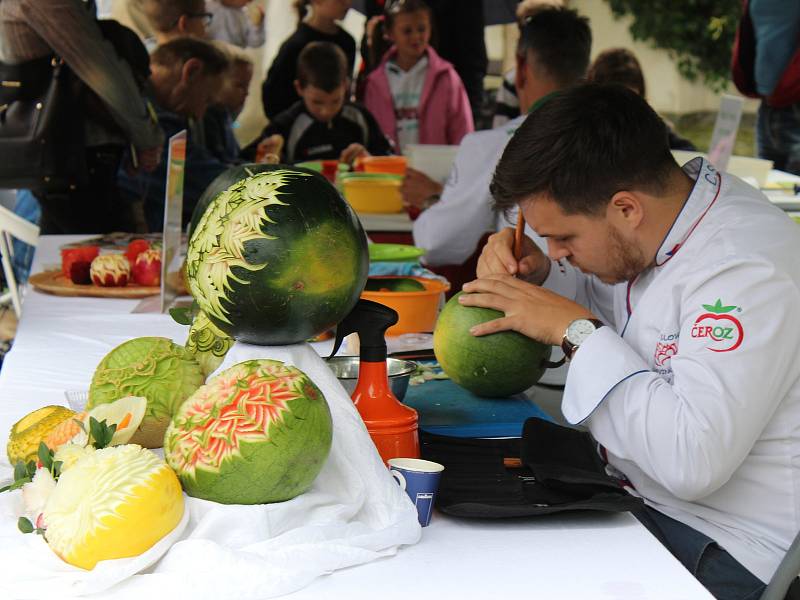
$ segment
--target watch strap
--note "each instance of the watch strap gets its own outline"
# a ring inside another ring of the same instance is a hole
[[[567,333],[565,332],[561,343],[561,347],[567,360],[571,360],[580,345],[574,344],[567,339]],[[603,322],[597,319],[588,318],[584,320],[591,322],[594,325],[596,330],[605,325]]]

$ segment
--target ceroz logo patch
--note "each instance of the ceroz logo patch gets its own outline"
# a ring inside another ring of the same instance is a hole
[[[707,340],[707,349],[716,352],[728,352],[734,350],[740,346],[744,337],[744,330],[739,320],[730,313],[741,310],[735,305],[723,306],[721,300],[717,299],[714,305],[702,305],[706,312],[697,317],[690,332],[691,338]]]

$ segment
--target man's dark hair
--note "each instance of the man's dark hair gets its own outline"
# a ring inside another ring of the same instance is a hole
[[[143,5],[143,11],[149,23],[156,31],[163,32],[168,32],[175,28],[181,16],[186,15],[198,14],[204,12],[204,4],[202,0],[144,0]]]
[[[644,78],[641,66],[637,58],[630,50],[623,48],[613,48],[604,51],[597,56],[590,66],[587,73],[587,80],[596,83],[615,83],[629,87],[643,97],[647,96]]]
[[[225,72],[229,65],[225,54],[208,41],[187,37],[181,37],[158,46],[151,56],[151,63],[167,67],[183,66],[190,59],[199,59],[203,64],[203,73],[207,75],[217,75]]]
[[[566,87],[584,79],[590,58],[592,36],[588,19],[579,15],[576,11],[562,7],[543,7],[524,19],[520,25],[520,35],[517,47],[517,55],[533,62],[532,69],[541,69],[545,75],[556,81],[560,87]]]
[[[348,79],[348,69],[347,58],[340,47],[330,42],[311,42],[304,47],[299,56],[297,64],[297,79],[302,88],[310,85],[329,93],[340,87]]]
[[[643,98],[627,88],[612,84],[582,84],[560,92],[528,116],[509,142],[496,168],[491,186],[496,208],[503,211],[534,195],[544,194],[558,204],[565,213],[598,215],[603,211],[614,194],[623,190],[637,190],[659,195],[667,189],[671,175],[679,168],[670,153],[666,125]]]

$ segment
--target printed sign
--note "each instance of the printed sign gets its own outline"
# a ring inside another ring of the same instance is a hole
[[[176,282],[169,279],[166,275],[171,272],[180,272],[180,268],[183,257],[181,251],[181,232],[187,133],[185,129],[170,138],[168,146],[167,169],[167,175],[165,191],[165,205],[163,235],[161,286],[161,313],[165,312],[170,308],[181,291],[176,286]]]
[[[713,132],[708,157],[710,162],[716,166],[718,170],[723,171],[727,170],[727,166],[734,146],[741,118],[744,99],[738,96],[722,95],[721,102]]]

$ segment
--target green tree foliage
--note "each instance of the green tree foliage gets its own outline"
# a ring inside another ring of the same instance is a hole
[[[634,39],[649,42],[658,48],[666,49],[676,61],[680,73],[691,82],[700,78],[713,89],[722,90],[730,79],[730,61],[735,33],[741,13],[741,0],[606,0],[616,18],[629,16],[633,19],[629,29]]]

